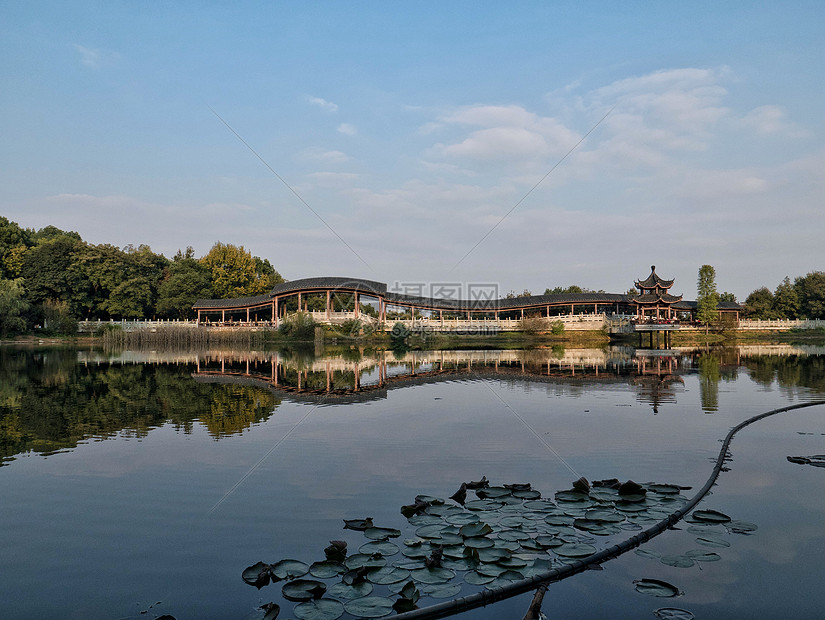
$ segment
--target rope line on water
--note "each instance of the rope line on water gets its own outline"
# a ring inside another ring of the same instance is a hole
[[[762,413],[747,419],[730,430],[724,440],[712,472],[705,484],[683,507],[656,524],[632,537],[594,554],[574,561],[564,566],[507,585],[484,590],[468,596],[393,616],[397,620],[428,620],[447,617],[513,597],[533,590],[546,584],[553,583],[582,572],[594,566],[619,556],[641,545],[671,527],[691,512],[710,490],[721,472],[728,457],[729,446],[734,436],[742,429],[767,417],[794,410],[815,406],[825,405],[825,399],[792,405]]]

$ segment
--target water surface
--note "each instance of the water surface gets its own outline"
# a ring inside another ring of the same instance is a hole
[[[260,560],[320,560],[330,539],[345,539],[356,549],[364,537],[342,529],[342,519],[371,516],[377,524],[414,533],[398,510],[421,493],[446,498],[463,482],[487,476],[495,484],[529,482],[549,497],[579,477],[665,482],[698,488],[705,482],[727,429],[752,415],[789,404],[825,398],[825,351],[815,347],[755,347],[732,350],[635,352],[631,349],[425,352],[208,351],[103,353],[93,351],[0,349],[0,597],[10,618],[143,618],[171,614],[178,618],[245,618],[269,600],[285,604],[281,617],[292,617],[276,583],[258,591],[241,580],[242,569]],[[559,618],[652,618],[659,607],[680,607],[702,618],[812,617],[825,605],[820,566],[825,547],[825,468],[790,463],[786,456],[825,454],[825,407],[817,406],[774,417],[746,429],[734,442],[728,469],[703,505],[759,526],[754,534],[732,536],[719,561],[681,569],[630,553],[549,588],[544,610]],[[643,547],[666,555],[700,548],[687,524],[648,543]],[[465,618],[522,618],[531,598],[526,595],[459,616]],[[634,579],[665,579],[685,593],[676,599],[657,599],[634,591]],[[464,583],[461,596],[477,590]]]

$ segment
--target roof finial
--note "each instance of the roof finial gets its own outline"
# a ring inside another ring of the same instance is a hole
[[[652,265],[651,268],[651,272],[655,272],[655,265]]]

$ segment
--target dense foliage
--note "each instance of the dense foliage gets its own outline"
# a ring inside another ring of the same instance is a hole
[[[766,287],[761,287],[750,294],[745,301],[745,318],[762,319],[825,319],[825,271],[813,271],[802,277],[795,278],[792,283],[788,276],[772,291]]]
[[[267,260],[254,256],[242,247],[218,242],[204,257],[196,258],[191,247],[169,259],[145,245],[118,247],[108,244],[95,245],[84,242],[79,234],[49,226],[37,231],[26,229],[0,215],[0,336],[23,332],[36,328],[55,333],[70,333],[76,330],[76,320],[151,318],[160,319],[195,318],[191,306],[197,299],[252,296],[263,293],[284,280]]]

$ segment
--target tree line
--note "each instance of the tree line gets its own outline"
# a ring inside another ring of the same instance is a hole
[[[196,258],[191,247],[179,251],[170,259],[153,251],[146,245],[119,247],[109,244],[96,245],[85,242],[78,233],[50,226],[37,230],[24,228],[0,215],[0,334],[27,332],[39,326],[53,332],[70,332],[76,320],[96,320],[149,318],[160,319],[194,319],[193,304],[199,298],[249,297],[266,293],[284,280],[267,259],[254,256],[242,246],[217,242],[206,255]]]
[[[792,281],[787,275],[778,285],[774,291],[766,287],[762,287],[752,292],[746,299],[744,316],[748,318],[761,319],[825,319],[825,271],[813,271],[804,276],[797,277]]]

